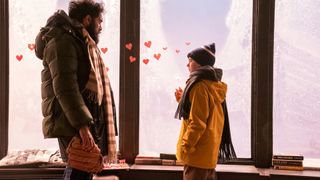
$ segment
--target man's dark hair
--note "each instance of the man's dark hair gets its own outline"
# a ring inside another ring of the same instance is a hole
[[[70,18],[78,20],[80,22],[82,22],[83,18],[87,15],[89,15],[93,18],[97,18],[98,17],[104,12],[104,8],[103,3],[99,3],[94,1],[95,0],[71,0],[69,3],[69,16]]]

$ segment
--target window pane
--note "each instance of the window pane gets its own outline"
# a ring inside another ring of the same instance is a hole
[[[184,87],[189,74],[188,70],[186,66],[188,60],[186,56],[188,52],[203,45],[216,42],[217,56],[215,66],[224,69],[224,74],[223,79],[228,85],[227,99],[232,136],[236,152],[239,157],[251,157],[251,57],[252,1],[242,0],[229,0],[225,1],[213,0],[203,0],[197,1],[189,0],[179,1],[141,0],[141,20],[140,95],[140,154],[155,155],[159,155],[159,153],[175,153],[176,144],[180,129],[181,121],[173,118],[177,107],[177,102],[175,101],[174,92],[177,87]],[[158,60],[154,57],[158,54],[162,54]],[[152,46],[148,46],[150,41]]]
[[[47,18],[53,14],[58,9],[63,9],[67,12],[69,0],[30,0],[26,1],[16,0],[9,0],[10,15],[9,19],[10,47],[10,73],[9,82],[10,86],[9,99],[9,150],[18,149],[58,149],[57,139],[44,139],[42,133],[41,93],[40,88],[41,83],[40,74],[42,67],[42,61],[38,59],[35,55],[33,47],[34,40],[41,27],[45,25]],[[105,0],[105,7],[107,11],[104,18],[103,30],[100,36],[99,48],[109,48],[106,53],[101,54],[109,70],[109,76],[114,91],[115,99],[118,106],[119,92],[119,31],[120,3],[116,1],[112,2]]]
[[[320,13],[319,9],[320,5],[320,1],[316,0],[277,0],[276,3],[274,56],[274,107],[273,113],[274,125],[274,153],[302,154],[307,158],[320,158],[320,130],[320,122],[318,118],[320,117],[320,83],[320,73],[319,69],[320,65],[320,22],[318,19]]]

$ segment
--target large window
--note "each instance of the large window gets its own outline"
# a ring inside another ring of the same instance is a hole
[[[183,88],[188,77],[189,73],[186,66],[188,61],[187,57],[187,53],[194,49],[206,44],[216,42],[217,56],[215,66],[223,69],[224,73],[222,80],[228,84],[227,99],[231,129],[234,146],[238,157],[247,158],[251,158],[251,80],[252,12],[252,1],[242,0],[229,0],[225,1],[215,0],[205,0],[195,1],[191,0],[179,1],[141,0],[140,55],[140,128],[139,153],[146,155],[159,155],[159,153],[175,153],[176,144],[180,129],[181,121],[173,118],[177,107],[174,95],[175,89],[179,87]]]
[[[223,2],[217,1],[213,4],[208,1],[201,1],[193,4],[189,1],[181,1],[179,8],[172,1],[120,0],[121,5],[108,1],[109,11],[120,13],[120,44],[115,40],[115,48],[111,48],[114,44],[108,44],[118,30],[107,33],[107,40],[100,43],[100,47],[109,47],[108,51],[103,57],[111,57],[111,51],[119,47],[119,53],[115,54],[116,58],[105,58],[115,62],[120,55],[119,88],[120,154],[132,164],[138,152],[148,154],[163,152],[175,152],[176,137],[172,137],[180,130],[180,121],[173,119],[173,113],[176,107],[173,97],[173,91],[178,86],[183,86],[188,74],[185,68],[186,62],[185,56],[187,52],[194,48],[207,43],[216,42],[217,46],[217,65],[225,70],[223,80],[229,84],[228,100],[232,135],[236,150],[239,157],[249,157],[253,159],[240,163],[253,163],[258,167],[270,167],[272,154],[272,95],[273,24],[274,0],[266,1],[262,0],[246,1],[235,0]],[[0,26],[0,51],[1,55],[0,68],[0,154],[2,158],[7,152],[9,134],[11,143],[11,132],[16,130],[10,129],[8,134],[7,123],[12,123],[11,106],[16,106],[12,102],[8,103],[9,90],[9,65],[17,64],[17,68],[25,64],[32,63],[29,58],[33,59],[34,67],[40,68],[39,62],[28,48],[28,44],[34,40],[24,35],[25,39],[18,37],[18,41],[8,41],[8,18],[11,23],[29,16],[34,10],[21,14],[21,10],[26,4],[19,4],[20,9],[10,9],[11,15],[13,10],[20,14],[16,20],[8,17],[9,0],[1,0],[0,22],[4,26]],[[151,127],[143,125],[155,119],[159,122],[159,111],[163,113],[163,123],[158,124],[162,129],[154,128],[154,123]],[[167,69],[174,73],[168,81],[170,85],[163,87],[162,81]],[[162,46],[167,46],[168,54],[161,56],[158,61],[153,58],[154,53],[164,51]],[[23,133],[21,136],[31,143],[43,139],[40,132],[36,139],[32,139]],[[34,22],[28,18],[18,29],[28,29]],[[54,1],[44,1],[48,4],[53,4],[52,13],[58,5],[55,3],[67,5],[67,2]],[[107,23],[105,29],[116,28],[119,22],[115,20]],[[21,107],[37,109],[39,112],[40,107],[32,107],[41,102],[39,97],[38,101]],[[147,105],[153,106],[158,112],[154,112],[156,116],[147,115],[148,109]],[[41,123],[41,118],[38,114],[37,117],[32,117],[27,122]],[[192,19],[185,20],[181,17],[189,16],[187,12],[203,19]],[[181,25],[190,24],[182,30],[177,26],[167,24],[174,21]],[[33,30],[38,31],[46,19],[42,13],[38,18],[44,21]],[[169,102],[170,107],[165,111],[158,105]],[[168,149],[159,149],[157,143],[167,146],[164,140],[168,140]],[[131,41],[133,45],[132,51],[128,51],[124,46]],[[15,50],[11,48],[9,57],[9,44],[14,44],[22,49]],[[172,134],[165,138],[161,136],[154,139],[154,135],[165,133]],[[35,74],[31,79],[40,83],[39,74]],[[149,85],[153,86],[161,95],[150,91]],[[151,93],[155,100],[147,103],[143,98],[150,99]],[[21,78],[21,74],[13,74],[14,70],[10,74],[10,79],[15,76]],[[14,90],[10,81],[10,91],[24,92],[22,90]],[[152,44],[150,48],[143,45],[150,40]],[[32,5],[37,7],[43,2],[39,0]],[[113,72],[114,68],[110,65],[110,75],[117,75]],[[163,127],[168,123],[169,131],[164,131]],[[17,57],[22,54],[24,58],[18,62]],[[161,79],[159,85],[150,82]],[[143,62],[144,58],[149,58],[148,65]],[[28,88],[29,79],[24,83]],[[179,65],[170,61],[180,61]],[[148,133],[150,127],[155,132]],[[9,3],[21,3],[16,0]],[[197,24],[204,26],[197,29]],[[33,130],[42,132],[40,128]],[[202,22],[208,20],[208,25]],[[35,69],[33,74],[41,69]],[[25,102],[30,96],[25,96]],[[7,117],[10,108],[10,118]],[[117,87],[113,84],[115,92]],[[146,137],[153,135],[151,139]],[[192,43],[187,45],[186,41]],[[176,53],[178,47],[180,52]],[[179,15],[180,10],[183,15]],[[208,16],[203,16],[204,12]],[[14,28],[10,24],[10,29]],[[116,83],[116,79],[111,82]],[[35,96],[39,96],[39,91]]]
[[[9,82],[10,86],[9,99],[9,150],[18,149],[58,149],[57,141],[54,139],[43,139],[42,131],[41,94],[40,88],[41,82],[41,77],[42,61],[35,56],[34,49],[34,40],[41,27],[45,25],[47,18],[53,14],[58,9],[67,10],[69,0],[28,0],[28,2],[17,0],[10,0],[9,3],[10,14],[9,19],[9,32],[10,56],[9,63],[10,67]],[[111,84],[113,88],[117,107],[118,107],[119,91],[119,55],[120,3],[116,1],[104,1],[106,12],[104,15],[103,30],[100,36],[100,41],[98,45],[102,50],[102,56],[107,67],[108,67]]]
[[[275,30],[274,77],[274,103],[273,108],[274,116],[274,128],[273,132],[274,144],[274,153],[293,154],[299,154],[304,155],[306,159],[320,159],[320,130],[320,122],[318,118],[320,117],[320,73],[319,69],[320,65],[320,22],[318,19],[320,13],[319,9],[320,5],[320,1],[316,0],[306,0],[302,1],[296,0],[276,0]]]

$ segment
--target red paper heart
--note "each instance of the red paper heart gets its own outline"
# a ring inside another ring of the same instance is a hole
[[[101,51],[105,54],[108,50],[108,48],[101,48]]]
[[[144,45],[149,48],[151,47],[151,43],[153,42],[150,41],[146,41],[148,42],[144,42]]]
[[[21,61],[23,57],[23,55],[16,55],[16,59],[19,61]]]
[[[163,47],[163,50],[167,50],[167,47]]]
[[[136,58],[132,56],[129,56],[129,59],[131,63],[137,60],[136,59]]]
[[[154,58],[158,60],[160,59],[161,55],[159,52],[158,54],[154,54]]]
[[[149,59],[145,58],[147,59],[143,59],[143,63],[146,64],[150,63],[149,62]]]
[[[35,49],[35,44],[28,44],[28,47],[31,51]]]
[[[191,43],[192,42],[185,42],[185,43],[188,47]]]
[[[133,49],[132,48],[132,43],[128,43],[124,46],[129,50]]]
[[[175,50],[177,54],[181,52],[179,51],[181,50],[177,49]]]

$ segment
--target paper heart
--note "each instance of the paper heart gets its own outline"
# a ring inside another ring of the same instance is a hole
[[[152,42],[150,41],[146,41],[148,42],[144,42],[144,45],[149,48],[151,47]]]
[[[154,54],[154,58],[158,60],[160,59],[161,55],[159,52],[158,54]]]
[[[124,46],[129,50],[133,49],[132,48],[132,43],[128,43]]]
[[[179,51],[181,50],[177,49],[175,50],[177,54],[181,52]]]
[[[107,73],[109,70],[109,68],[107,66],[106,69]]]
[[[35,49],[35,44],[28,44],[28,47],[31,51]]]
[[[101,51],[105,54],[108,50],[108,48],[101,48]]]
[[[21,61],[23,57],[23,55],[16,55],[16,59],[19,61]]]
[[[136,59],[136,58],[132,56],[129,56],[129,59],[131,63],[137,60]]]
[[[191,43],[192,42],[185,42],[185,43],[188,47]]]
[[[167,47],[163,47],[163,50],[167,50]]]
[[[143,63],[146,64],[150,63],[149,62],[149,59],[145,58],[147,59],[143,59]]]

